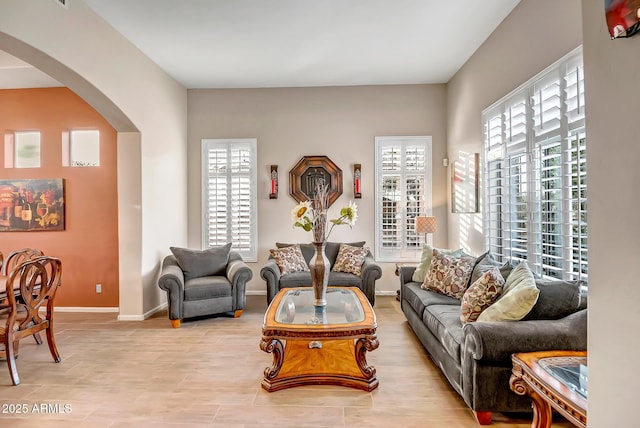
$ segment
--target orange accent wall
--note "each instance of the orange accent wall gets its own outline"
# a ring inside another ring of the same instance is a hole
[[[39,130],[41,134],[41,168],[4,168],[4,146],[0,151],[0,179],[49,178],[63,178],[65,182],[65,231],[23,232],[0,232],[0,250],[6,257],[11,250],[27,247],[39,248],[46,254],[61,258],[63,265],[62,285],[56,297],[56,306],[115,307],[119,305],[118,231],[117,204],[117,133],[101,115],[83,100],[67,88],[0,90],[0,130],[4,133],[14,131]],[[100,167],[62,167],[62,131],[74,129],[98,129],[100,133]],[[96,294],[96,283],[102,284],[102,294]]]

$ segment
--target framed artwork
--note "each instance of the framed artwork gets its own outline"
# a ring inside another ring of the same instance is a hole
[[[59,231],[65,229],[65,206],[64,179],[15,179],[13,180],[0,180],[0,232],[29,231]]]
[[[478,181],[479,177],[478,173],[479,169],[479,153],[473,154],[466,154],[459,159],[453,162],[451,168],[451,185],[452,213],[479,213],[479,192]]]
[[[317,185],[328,185],[328,206],[331,206],[343,192],[342,177],[342,171],[326,156],[305,156],[289,171],[289,194],[298,202],[300,202],[312,199]]]

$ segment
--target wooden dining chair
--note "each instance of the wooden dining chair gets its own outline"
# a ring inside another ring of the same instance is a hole
[[[16,250],[9,253],[7,257],[4,264],[0,263],[1,266],[2,264],[1,273],[4,276],[8,276],[10,271],[25,261],[38,257],[45,255],[41,250],[37,249],[29,248],[24,248],[22,249]]]
[[[16,364],[16,355],[19,349],[19,340],[44,330],[46,334],[49,350],[56,364],[61,360],[55,341],[53,329],[54,297],[61,281],[62,267],[61,261],[56,258],[43,256],[24,262],[10,272],[7,281],[7,293],[8,309],[7,313],[0,313],[0,341],[4,346],[4,350],[0,350],[0,356],[6,359],[12,382],[17,386],[20,382]],[[44,316],[38,310],[46,305],[46,312]]]
[[[24,248],[10,252],[6,259],[4,264],[2,264],[1,273],[3,276],[7,276],[10,272],[18,266],[25,261],[30,260],[34,258],[43,256],[44,254],[41,250],[32,248]],[[37,344],[41,345],[43,341],[39,333],[35,333],[33,336]]]

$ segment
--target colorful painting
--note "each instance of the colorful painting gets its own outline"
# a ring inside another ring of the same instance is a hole
[[[64,230],[64,212],[65,204],[63,179],[15,179],[13,180],[0,180],[0,232],[29,231],[57,231]]]
[[[612,39],[620,37],[629,37],[637,33],[640,28],[640,0],[605,0],[605,8],[607,25]]]

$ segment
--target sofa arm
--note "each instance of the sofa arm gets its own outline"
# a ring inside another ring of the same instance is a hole
[[[228,264],[227,265],[226,276],[232,285],[233,299],[233,306],[234,310],[244,309],[246,305],[246,284],[251,280],[253,275],[252,271],[246,263],[242,259],[238,253],[231,252]]]
[[[182,319],[182,310],[184,295],[184,274],[173,255],[169,255],[164,259],[158,283],[159,288],[167,292],[167,298],[169,318],[173,320],[178,319]]]
[[[375,301],[375,281],[382,277],[382,271],[380,266],[374,261],[373,257],[370,254],[366,256],[362,266],[361,271],[362,289],[372,306],[374,305]]]
[[[467,324],[463,327],[465,359],[470,357],[476,360],[495,361],[510,361],[511,354],[519,352],[530,352],[546,350],[587,350],[587,309],[573,313],[562,319],[554,320],[511,321],[493,322],[478,322]]]
[[[412,278],[417,266],[413,265],[402,265],[398,266],[398,273],[400,280],[400,284],[401,286],[413,281]]]
[[[279,267],[273,259],[269,259],[261,269],[260,274],[262,279],[266,280],[267,294],[267,304],[270,304],[271,301],[279,291],[279,283],[281,275]]]

